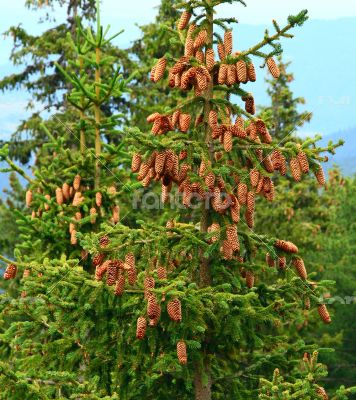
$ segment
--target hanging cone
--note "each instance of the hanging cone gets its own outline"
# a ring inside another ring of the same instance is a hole
[[[70,241],[72,245],[76,245],[78,241],[76,236],[77,232],[74,228],[71,233],[71,236]]]
[[[147,314],[150,319],[157,319],[160,317],[161,311],[160,305],[158,303],[154,295],[150,295],[148,298],[147,307]]]
[[[137,272],[135,268],[132,268],[128,270],[127,269],[128,283],[131,285],[135,285],[137,281]]]
[[[267,59],[267,65],[270,72],[273,77],[277,79],[278,78],[280,77],[280,70],[274,59],[271,57]]]
[[[210,72],[213,70],[215,63],[215,57],[214,50],[211,48],[210,48],[206,50],[206,54],[205,56],[206,62],[206,66],[209,72]]]
[[[246,284],[249,289],[250,289],[254,286],[255,278],[255,277],[252,271],[248,270],[246,272]]]
[[[90,217],[90,221],[93,225],[96,222],[97,212],[96,208],[94,207],[91,208],[89,213],[91,218]]]
[[[284,270],[286,268],[286,264],[287,262],[286,257],[282,256],[278,257],[278,265],[280,269]]]
[[[120,272],[116,282],[114,294],[116,295],[114,296],[120,296],[123,294],[125,285],[125,278],[124,274],[121,273]]]
[[[81,205],[81,204],[84,200],[84,198],[81,193],[82,192],[77,191],[77,193],[76,191],[73,198],[72,205],[77,207]],[[46,210],[46,206],[45,204],[45,208]]]
[[[167,61],[165,57],[159,59],[156,65],[154,73],[154,82],[157,82],[163,78],[167,63]]]
[[[187,364],[187,350],[186,343],[183,341],[178,341],[177,344],[177,356],[180,364],[184,365]]]
[[[204,29],[199,32],[194,41],[194,49],[198,49],[202,47],[206,44],[208,36],[207,33],[208,32]]]
[[[258,170],[254,168],[250,170],[250,182],[253,187],[256,187],[258,184],[260,178],[260,174]]]
[[[113,260],[114,261],[109,261],[107,269],[107,285],[110,286],[114,285],[117,279],[118,275],[118,262]]]
[[[95,255],[92,260],[93,266],[97,266],[103,263],[104,259],[105,259],[105,255],[103,253],[99,253]]]
[[[224,133],[224,139],[223,143],[224,149],[226,152],[230,152],[232,149],[232,132],[230,130],[226,130]]]
[[[150,167],[146,162],[144,162],[140,165],[139,174],[138,172],[137,179],[138,181],[142,181],[147,175],[149,171]]]
[[[255,68],[253,63],[249,63],[247,66],[247,73],[249,81],[254,82],[256,81],[256,73]]]
[[[27,190],[26,193],[25,199],[26,207],[30,207],[33,197],[32,192],[31,190]]]
[[[293,264],[298,274],[301,278],[301,279],[306,280],[307,278],[307,273],[304,262],[301,258],[296,258],[294,259],[293,260]]]
[[[185,10],[183,13],[182,13],[177,26],[179,30],[182,30],[186,28],[189,22],[192,14]]]
[[[190,126],[191,121],[191,117],[190,114],[182,113],[179,118],[179,129],[183,132],[187,132]]]
[[[95,278],[97,281],[101,281],[103,278],[103,277],[107,271],[108,267],[110,263],[109,259],[108,261],[106,261],[101,265],[97,266],[95,272]]]
[[[218,83],[221,85],[225,84],[227,79],[228,67],[226,64],[221,64],[219,69],[218,76]]]
[[[141,163],[141,155],[138,153],[134,153],[132,159],[131,167],[132,171],[133,172],[135,173],[139,171]]]
[[[201,50],[197,50],[195,54],[195,57],[200,64],[203,64],[205,60],[204,52]]]
[[[240,220],[240,205],[236,197],[232,195],[231,194],[232,200],[232,204],[230,208],[231,216],[232,220],[234,223],[238,223]]]
[[[167,271],[166,267],[162,266],[159,266],[157,269],[157,276],[159,280],[163,280],[167,279]]]
[[[112,220],[114,224],[117,224],[119,222],[120,216],[120,207],[117,205],[116,205],[112,207]]]
[[[309,171],[309,164],[308,159],[306,155],[303,151],[302,151],[298,153],[297,157],[300,167],[301,171],[305,174],[307,174]]]
[[[314,172],[316,178],[320,186],[324,186],[325,184],[325,177],[324,173],[323,168],[319,165],[318,169]]]
[[[14,279],[16,276],[17,270],[17,266],[14,264],[8,264],[4,273],[4,279],[7,280]]]
[[[56,188],[56,192],[55,190],[56,196],[56,201],[58,205],[62,205],[63,203],[64,198],[63,197],[63,193],[61,188]]]
[[[224,240],[223,243],[222,250],[223,258],[227,260],[231,260],[233,257],[233,251],[231,243],[227,240]]]
[[[273,258],[271,257],[269,253],[266,253],[266,262],[269,267],[275,267],[275,262]]]
[[[144,280],[144,288],[145,298],[148,298],[149,293],[150,295],[150,290],[154,288],[155,286],[155,282],[154,278],[150,276],[146,276]]]
[[[105,235],[103,236],[99,239],[99,245],[101,248],[105,248],[110,242],[109,236]]]
[[[328,324],[331,323],[331,319],[327,308],[325,304],[323,304],[318,306],[318,312],[320,316],[324,323]]]
[[[135,257],[133,253],[131,252],[127,254],[126,253],[125,260],[125,266],[128,270],[129,269],[135,268]]]
[[[217,126],[218,122],[218,115],[216,111],[215,110],[211,110],[209,114],[208,122],[210,127],[213,129]]]
[[[236,64],[236,73],[237,79],[239,82],[246,83],[248,80],[248,73],[246,64],[243,60],[239,60]]]
[[[245,205],[247,200],[247,196],[248,190],[247,185],[244,183],[239,183],[237,189],[237,196],[238,200],[241,205]]]
[[[44,206],[45,211],[48,211],[50,209],[50,205],[46,202],[45,201]],[[49,201],[51,200],[51,198],[49,194],[46,194],[44,197]]]
[[[64,184],[63,182],[62,189],[63,195],[65,199],[65,200],[69,200],[70,196],[70,189],[69,185],[65,182]]]
[[[274,245],[276,247],[288,253],[298,253],[298,247],[294,244],[292,242],[281,240],[277,240]]]
[[[234,252],[238,252],[240,249],[240,245],[238,236],[237,227],[236,225],[228,225],[226,231],[226,236],[229,243],[230,243],[231,247]]]
[[[235,84],[237,80],[236,79],[236,69],[235,65],[228,65],[227,68],[226,84],[229,86],[231,86]]]
[[[292,158],[290,161],[290,165],[291,173],[295,181],[299,182],[301,179],[301,170],[300,165],[297,158]]]
[[[180,322],[182,320],[182,316],[181,303],[179,299],[176,298],[168,302],[167,307],[167,311],[170,318],[174,321]]]
[[[251,230],[254,226],[254,212],[249,212],[247,209],[245,212],[245,220],[247,225]]]
[[[255,209],[255,193],[251,191],[250,190],[247,194],[247,198],[246,203],[247,210],[249,213],[253,213]]]
[[[329,398],[327,393],[324,388],[319,386],[316,391],[317,394],[322,397],[323,400],[328,400]]]
[[[210,242],[213,243],[219,240],[220,230],[220,225],[217,223],[211,223],[213,224],[208,227],[208,233],[215,232],[217,232],[217,234],[211,237]]]
[[[78,191],[80,187],[81,180],[81,176],[80,175],[76,175],[74,178],[73,183],[73,187],[75,191]]]
[[[218,51],[218,54],[221,61],[225,60],[226,56],[225,49],[225,47],[223,43],[218,43],[217,47]]]
[[[254,99],[252,95],[249,95],[246,97],[242,99],[245,101],[245,111],[253,115],[255,114],[256,110]]]
[[[136,337],[139,341],[140,340],[144,339],[146,333],[146,329],[147,323],[145,318],[143,317],[139,317],[137,320],[136,333]]]
[[[232,52],[232,48],[233,46],[232,41],[233,43],[232,31],[230,30],[226,31],[225,30],[224,37],[224,47],[225,53],[226,55],[230,55]]]

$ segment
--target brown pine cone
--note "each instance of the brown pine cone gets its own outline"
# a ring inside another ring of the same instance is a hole
[[[324,388],[319,386],[316,391],[317,394],[322,397],[323,400],[328,400],[329,398],[327,393]]]
[[[14,264],[10,264],[12,263],[8,264],[4,273],[4,279],[7,280],[14,279],[16,277],[17,271],[17,266]]]
[[[320,186],[324,186],[325,184],[325,177],[324,173],[323,168],[319,165],[318,169],[314,172],[316,178]]]
[[[80,219],[81,221],[82,217],[81,211],[80,213],[79,211],[75,213],[75,220],[79,221]]]
[[[226,233],[227,239],[229,242],[233,251],[235,252],[239,252],[240,250],[240,246],[237,229],[236,225],[229,225],[228,227],[227,225]]]
[[[210,242],[213,243],[219,240],[220,230],[220,225],[217,223],[212,223],[208,228],[208,233],[215,232],[217,232],[217,234],[211,237]]]
[[[246,284],[249,289],[250,289],[254,286],[255,278],[255,277],[252,271],[248,270],[246,272]]]
[[[132,162],[131,166],[132,172],[136,173],[137,172],[139,171],[141,163],[141,155],[138,153],[134,153],[132,158]]]
[[[298,247],[294,244],[291,242],[283,240],[277,240],[274,244],[275,247],[288,253],[298,253]]]
[[[235,65],[227,65],[226,85],[230,86],[234,85],[236,82],[236,69]]]
[[[105,254],[101,253],[99,253],[95,255],[92,260],[93,266],[97,266],[103,263],[105,256]]]
[[[228,67],[226,64],[221,64],[219,69],[218,76],[218,83],[221,85],[225,84],[227,79]]]
[[[187,350],[186,343],[183,341],[178,341],[177,344],[177,356],[180,364],[185,365],[187,364]]]
[[[162,280],[166,280],[167,278],[167,271],[166,267],[163,266],[159,266],[157,269],[157,275],[158,279]]]
[[[295,181],[299,182],[301,179],[301,170],[300,165],[297,158],[292,158],[290,161],[290,167],[291,173]]]
[[[208,121],[209,125],[212,129],[218,125],[218,115],[216,111],[215,110],[211,110],[209,114]]]
[[[179,160],[183,160],[187,158],[188,153],[187,150],[181,150],[179,154]]]
[[[116,205],[112,207],[112,221],[115,225],[116,224],[119,222],[120,218],[120,207],[117,205]]]
[[[255,68],[253,63],[249,63],[247,66],[247,72],[249,81],[254,82],[256,81],[256,73]]]
[[[254,212],[249,212],[247,209],[245,212],[245,218],[247,226],[251,229],[254,227]]]
[[[198,49],[202,47],[206,44],[208,37],[207,31],[204,29],[199,32],[194,41],[194,49]]]
[[[223,242],[222,249],[223,258],[227,260],[231,260],[233,257],[233,249],[231,244],[228,240],[224,240]]]
[[[287,262],[286,257],[282,256],[279,256],[278,259],[278,265],[280,269],[284,270],[286,267]]]
[[[240,220],[240,205],[235,195],[230,195],[232,202],[230,209],[231,217],[232,221],[237,224]]]
[[[99,246],[102,248],[106,247],[110,242],[109,236],[105,235],[103,236],[99,239]]]
[[[278,78],[280,77],[280,70],[274,59],[271,57],[267,59],[267,65],[270,72],[273,77],[277,79]]]
[[[97,281],[101,281],[103,278],[103,277],[107,271],[109,265],[110,265],[111,262],[112,261],[108,260],[103,263],[103,264],[96,267],[95,274],[95,278]]]
[[[225,55],[230,55],[232,52],[233,42],[232,31],[230,30],[226,31],[225,30],[224,37],[224,45]]]
[[[324,323],[328,324],[331,323],[331,319],[327,308],[325,304],[322,304],[318,306],[318,312],[320,316]]]
[[[62,205],[63,203],[64,198],[63,197],[63,193],[61,188],[56,188],[56,192],[55,190],[56,196],[56,200],[58,205]]]
[[[46,202],[45,201],[44,206],[45,211],[48,211],[50,209],[50,205]],[[51,200],[51,198],[49,194],[46,194],[44,197],[49,201]],[[82,202],[78,200],[79,201],[75,204],[74,204],[74,200],[73,202],[73,206],[74,205],[78,205]],[[79,197],[77,198],[81,198],[81,194],[77,196]],[[79,193],[78,191],[77,193]]]
[[[232,133],[230,129],[229,129],[224,132],[224,136],[223,143],[224,149],[226,152],[230,152],[232,149],[233,142],[232,141]]]
[[[206,54],[205,56],[206,62],[206,66],[209,72],[210,72],[213,70],[215,63],[215,57],[214,50],[211,48],[210,48],[206,50]]]
[[[72,245],[76,245],[78,241],[78,240],[76,236],[77,232],[74,228],[71,233],[71,236],[70,241]]]
[[[30,207],[33,197],[32,192],[31,190],[27,190],[26,193],[25,201],[26,205],[26,207]]]
[[[73,186],[74,190],[78,191],[80,187],[81,180],[81,176],[80,175],[76,175],[74,178],[73,182]]]
[[[250,170],[250,182],[253,187],[256,187],[258,184],[260,178],[260,174],[258,170],[254,168]]]
[[[191,117],[190,114],[185,113],[181,113],[179,117],[179,129],[183,132],[187,132],[190,126],[191,121]]]
[[[115,296],[120,296],[123,294],[125,286],[125,277],[123,273],[121,272],[120,272],[116,282],[115,288],[114,292]]]
[[[155,286],[155,282],[154,278],[150,276],[146,276],[144,280],[144,288],[145,298],[148,298],[149,293],[150,295],[150,290],[154,288]]]
[[[200,64],[203,64],[205,60],[204,52],[201,50],[197,50],[195,54],[195,57]]]
[[[147,307],[147,314],[150,319],[158,319],[160,316],[161,312],[161,308],[154,295],[150,295],[148,298]]]
[[[263,165],[266,171],[270,173],[274,172],[274,165],[273,165],[271,157],[268,155],[264,157],[263,161]]]
[[[156,65],[154,75],[154,82],[157,82],[163,78],[167,63],[167,61],[165,57],[163,57],[159,59]]]
[[[247,194],[246,204],[248,212],[251,213],[253,213],[255,209],[255,193],[251,191],[250,190]]]
[[[224,44],[222,43],[218,43],[217,47],[218,51],[218,54],[221,61],[224,61],[226,57],[225,48]]]
[[[157,67],[153,66],[150,72],[150,81],[153,82],[154,82],[155,68]]]
[[[129,269],[134,268],[135,268],[135,257],[133,253],[131,252],[127,254],[126,253],[125,259],[125,263],[128,267]]]
[[[245,101],[245,111],[249,113],[250,114],[254,115],[256,111],[256,109],[254,99],[252,95],[250,95],[242,99]]]
[[[309,171],[309,164],[308,159],[306,155],[303,151],[302,151],[298,153],[297,157],[300,167],[301,171],[305,174],[307,174]]]
[[[136,333],[136,337],[139,341],[140,340],[144,339],[146,332],[146,327],[147,323],[145,318],[143,317],[139,317],[137,320]]]
[[[282,153],[278,150],[276,149],[272,151],[271,158],[273,165],[273,166],[275,170],[279,170],[281,168],[283,160],[282,157]]]
[[[102,196],[101,192],[96,192],[95,197],[95,201],[97,206],[100,207],[101,207],[102,203]]]
[[[245,205],[247,200],[247,196],[248,190],[247,185],[244,183],[239,183],[237,187],[237,195],[238,201],[241,205]]]
[[[236,74],[238,82],[246,83],[248,80],[248,73],[246,64],[243,60],[239,60],[236,64]]]
[[[269,267],[275,267],[275,262],[273,258],[271,257],[269,253],[266,253],[266,262]]]
[[[190,183],[186,183],[184,186],[183,197],[183,205],[187,208],[189,208],[191,203],[192,193],[192,187]]]
[[[184,56],[188,57],[188,58],[193,56],[194,54],[194,42],[191,36],[187,36],[185,44],[185,49]]]
[[[179,299],[176,298],[168,302],[167,307],[167,311],[170,318],[174,321],[180,322],[182,320],[182,316],[181,303]]]
[[[77,191],[74,196],[72,202],[73,206],[77,207],[81,205],[81,204],[84,200],[84,198],[81,193],[82,192]],[[46,203],[45,205],[45,210],[46,208]]]
[[[296,258],[294,259],[293,260],[293,264],[298,274],[301,278],[301,279],[306,280],[307,278],[307,273],[304,262],[301,258]]]
[[[110,286],[114,285],[117,279],[118,275],[118,261],[116,260],[112,260],[114,261],[109,261],[107,269],[107,285]]]
[[[131,285],[135,285],[137,280],[137,272],[135,268],[132,268],[128,270],[127,269],[128,283]]]
[[[177,26],[179,30],[182,30],[186,28],[189,22],[191,17],[191,13],[185,10],[183,13],[182,13]]]
[[[215,181],[215,176],[213,172],[212,171],[208,173],[205,178],[205,183],[209,189],[212,189],[214,187]]]
[[[65,200],[69,200],[70,196],[70,189],[69,185],[65,182],[64,184],[63,182],[62,189],[63,195],[65,199]]]

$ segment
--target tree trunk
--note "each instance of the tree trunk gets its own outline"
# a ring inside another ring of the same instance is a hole
[[[207,382],[203,382],[202,378],[203,376],[203,372],[199,369],[198,369],[195,375],[194,383],[195,391],[195,400],[210,400],[212,396],[211,389],[211,376],[209,372],[207,371],[205,372],[207,375]]]

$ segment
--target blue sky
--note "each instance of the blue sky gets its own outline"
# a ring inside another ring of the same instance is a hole
[[[303,134],[319,131],[330,134],[339,129],[344,129],[356,126],[353,121],[356,114],[356,101],[352,98],[356,87],[356,77],[346,75],[347,70],[353,70],[356,60],[356,48],[353,42],[356,35],[356,1],[344,0],[300,0],[296,1],[274,0],[265,1],[259,0],[246,0],[248,7],[244,8],[238,4],[221,6],[219,11],[222,16],[235,16],[243,24],[235,31],[235,42],[237,46],[246,47],[263,36],[264,26],[269,25],[273,17],[284,23],[288,15],[308,7],[312,21],[307,23],[306,27],[296,31],[296,38],[284,43],[286,60],[292,60],[296,78],[293,88],[296,94],[305,96],[307,101],[306,108],[314,113],[313,122]],[[159,0],[102,0],[102,19],[103,25],[110,23],[115,31],[124,27],[125,31],[117,40],[117,44],[124,47],[140,34],[135,24],[143,24],[153,20]],[[8,138],[20,120],[26,115],[25,106],[28,95],[21,91],[1,94],[0,109],[0,138]],[[0,25],[2,33],[8,26],[20,23],[31,33],[36,33],[48,27],[48,24],[38,24],[38,14],[24,7],[24,0],[13,0],[1,8]],[[0,41],[0,78],[15,71],[8,60],[12,42],[10,38]],[[263,82],[264,72],[260,74],[260,84],[250,88],[256,93],[256,101],[261,104],[266,101]],[[64,18],[64,10],[57,10],[56,17],[59,22]],[[331,70],[338,80],[330,81]],[[340,47],[335,58],[335,46]]]

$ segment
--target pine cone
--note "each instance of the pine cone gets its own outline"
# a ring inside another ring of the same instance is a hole
[[[254,227],[254,212],[249,212],[247,209],[245,213],[245,218],[247,226],[251,229]]]
[[[247,194],[247,198],[246,203],[247,209],[249,213],[253,213],[255,209],[255,193],[251,191],[250,190]]]
[[[56,196],[56,200],[58,205],[62,205],[63,203],[63,193],[61,188],[56,188],[56,192],[55,190]]]
[[[185,365],[187,364],[187,350],[186,343],[183,341],[178,341],[177,344],[177,356],[180,364]]]
[[[170,318],[174,321],[180,322],[182,320],[182,316],[181,303],[179,299],[176,298],[168,302],[167,307],[167,311]]]
[[[305,174],[307,174],[309,171],[309,164],[308,159],[306,155],[303,151],[302,151],[298,153],[297,157],[300,167],[301,171]]]
[[[154,288],[155,286],[155,282],[154,278],[150,276],[146,276],[144,280],[144,288],[145,298],[148,298],[149,293],[150,295],[150,290]]]
[[[167,271],[166,267],[162,266],[159,266],[157,269],[157,275],[158,279],[163,280],[167,279]]]
[[[96,192],[95,197],[95,201],[97,206],[100,207],[102,206],[102,193],[100,192]]]
[[[178,29],[181,30],[185,29],[187,26],[189,22],[192,14],[185,10],[181,15],[181,16],[178,23]]]
[[[195,56],[195,57],[200,64],[203,64],[205,60],[204,52],[200,49],[196,51]]]
[[[154,82],[157,82],[163,78],[167,63],[167,61],[165,57],[163,57],[159,59],[156,65],[154,75]]]
[[[120,296],[123,294],[125,286],[125,278],[124,274],[121,273],[120,272],[116,282],[114,294],[116,295],[114,296]]]
[[[225,84],[227,79],[228,67],[226,64],[221,64],[219,69],[218,76],[218,83],[221,85]]]
[[[81,180],[81,176],[80,175],[76,175],[74,178],[73,183],[73,187],[75,191],[78,191],[80,187]]]
[[[278,78],[280,77],[280,70],[274,59],[271,57],[267,59],[267,65],[270,72],[273,77],[277,79]]]
[[[292,158],[290,161],[290,167],[292,175],[295,181],[299,182],[301,179],[301,170],[300,165],[297,158]]]
[[[247,72],[249,81],[254,82],[256,81],[256,73],[255,68],[253,63],[249,63],[247,66]]]
[[[230,86],[234,85],[236,82],[236,69],[235,65],[227,65],[226,85]]]
[[[7,280],[14,279],[16,277],[17,271],[17,266],[14,264],[8,264],[4,273],[4,279]]]
[[[294,244],[292,242],[281,240],[277,240],[274,245],[275,247],[288,253],[298,253],[298,247]]]
[[[111,262],[112,261],[108,260],[103,263],[103,264],[96,267],[95,275],[95,279],[99,281],[101,281],[102,280],[104,275],[107,271],[109,266],[110,266]]]
[[[218,43],[217,47],[218,51],[218,54],[221,61],[225,60],[226,56],[225,49],[225,47],[223,43]]]
[[[112,220],[114,224],[117,224],[119,222],[120,216],[120,207],[117,205],[116,205],[112,207]]]
[[[135,257],[133,253],[131,252],[127,254],[126,253],[125,260],[125,264],[129,270],[130,269],[135,268]]]
[[[179,129],[183,132],[187,132],[190,126],[191,121],[191,117],[190,114],[182,113],[179,118]]]
[[[150,295],[148,298],[147,307],[147,314],[150,319],[157,319],[160,317],[161,311],[160,305],[158,303],[154,295]]]
[[[90,221],[93,225],[96,221],[97,213],[97,211],[95,207],[92,207],[89,212],[91,217],[90,220]]]
[[[266,262],[269,267],[275,267],[275,262],[273,258],[271,257],[269,253],[266,253]]]
[[[99,245],[101,248],[105,248],[110,242],[109,236],[105,235],[103,236],[99,239]]]
[[[233,249],[231,244],[228,240],[224,240],[223,243],[222,250],[223,258],[227,260],[231,260],[233,257]]]
[[[248,73],[246,64],[243,60],[239,60],[236,64],[236,73],[238,82],[246,83],[248,80]]]
[[[324,323],[328,324],[331,323],[331,319],[327,308],[325,304],[322,304],[318,306],[318,312],[320,316]]]
[[[258,184],[260,178],[260,174],[258,170],[254,168],[250,170],[250,182],[253,187],[256,187]]]
[[[146,333],[146,329],[147,323],[145,318],[143,317],[139,317],[137,320],[136,333],[136,337],[139,341],[140,340],[144,339]]]
[[[216,111],[215,110],[211,110],[209,114],[208,122],[210,127],[212,129],[218,125],[218,115]]]
[[[307,278],[307,273],[304,262],[301,258],[296,258],[294,259],[293,260],[293,264],[298,274],[301,278],[301,279],[306,280]]]
[[[208,38],[207,31],[204,29],[199,32],[194,41],[194,49],[198,49],[202,47],[206,44]]]
[[[247,112],[253,115],[255,114],[256,110],[254,99],[252,95],[249,95],[243,99],[245,102],[245,108],[246,112]]]
[[[263,161],[263,165],[266,171],[270,173],[274,172],[274,165],[273,165],[271,157],[268,155],[264,157]]]
[[[134,153],[132,158],[132,162],[131,166],[132,172],[136,173],[137,172],[139,171],[141,163],[141,155],[138,153]]]
[[[252,271],[248,270],[246,272],[246,284],[249,289],[250,289],[254,286],[255,278],[255,277]]]
[[[118,267],[119,263],[118,260],[112,260],[114,261],[109,261],[107,269],[107,285],[110,286],[114,285],[118,277]]]
[[[185,51],[184,55],[189,58],[190,57],[192,57],[194,53],[194,42],[191,36],[187,36],[185,44]]]
[[[324,173],[323,168],[319,165],[318,169],[314,172],[316,178],[320,186],[324,186],[325,184],[325,177]]]
[[[214,50],[211,48],[210,48],[206,50],[206,54],[205,56],[206,62],[206,66],[209,72],[210,72],[213,70],[215,63],[215,57]]]
[[[233,222],[237,224],[240,220],[240,205],[236,197],[232,195],[229,195],[233,198],[232,203],[230,209],[231,217]]]
[[[45,201],[44,206],[45,211],[48,211],[50,209],[50,205],[46,202]],[[49,201],[51,200],[51,198],[49,194],[46,194],[44,197]],[[79,193],[78,191],[77,193]]]
[[[247,200],[247,196],[248,190],[247,185],[244,183],[239,183],[237,189],[237,195],[238,201],[241,205],[245,205]]]
[[[323,387],[318,387],[316,391],[317,394],[322,397],[323,400],[328,400],[329,398],[327,393]]]
[[[231,130],[226,130],[224,133],[224,138],[223,143],[224,149],[226,152],[230,152],[232,149],[232,144],[233,146],[232,139],[232,134]]]
[[[25,202],[27,207],[30,207],[33,197],[32,192],[31,190],[27,190],[26,193]]]
[[[135,285],[137,280],[137,272],[135,268],[132,268],[127,271],[128,281],[128,283],[131,285]]]
[[[69,185],[65,182],[64,184],[63,182],[62,189],[63,195],[66,200],[69,200],[70,196],[70,189]]]
[[[155,68],[157,67],[153,66],[150,72],[150,81],[153,82],[154,82]]]
[[[208,173],[205,178],[205,183],[209,189],[212,189],[214,187],[215,181],[215,176],[213,172],[212,171]]]
[[[227,240],[229,241],[233,251],[235,252],[239,252],[240,248],[240,246],[237,229],[236,225],[228,225],[226,231]]]
[[[232,31],[230,30],[226,31],[225,30],[224,37],[224,45],[225,55],[230,55],[232,52],[233,42]]]
[[[213,243],[219,240],[220,230],[220,225],[217,223],[211,223],[213,224],[208,227],[208,233],[215,232],[217,232],[217,234],[211,237],[210,242]]]
[[[81,193],[82,192],[77,191],[74,196],[72,202],[73,206],[77,207],[81,205],[84,200],[84,198]],[[45,210],[46,208],[46,203],[45,205]]]
[[[95,255],[92,260],[93,266],[95,266],[95,267],[103,263],[105,256],[105,254],[101,253],[99,253]]]

